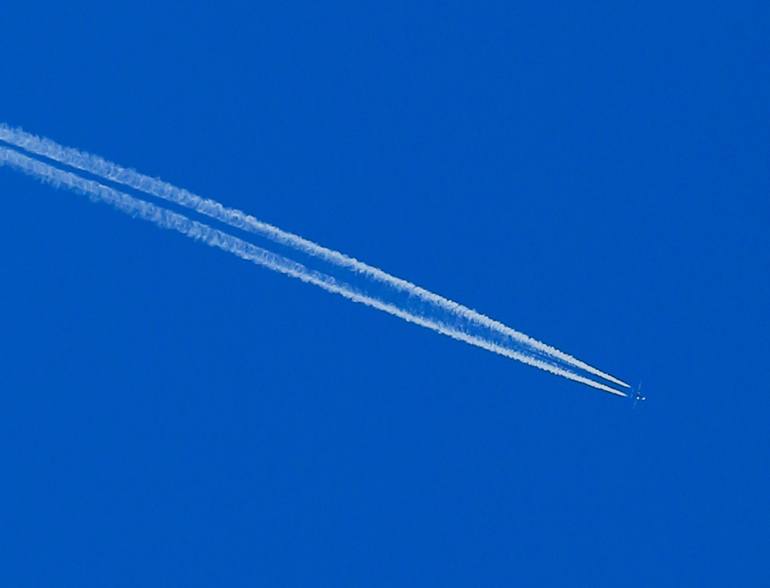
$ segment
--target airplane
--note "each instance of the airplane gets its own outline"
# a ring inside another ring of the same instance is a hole
[[[633,406],[635,407],[638,402],[641,402],[646,400],[646,396],[642,395],[641,392],[641,388],[642,386],[641,381],[634,391],[633,398]]]

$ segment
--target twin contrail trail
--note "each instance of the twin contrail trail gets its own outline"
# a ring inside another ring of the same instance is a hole
[[[626,383],[575,358],[466,307],[348,256],[261,221],[241,211],[225,207],[221,204],[105,160],[7,126],[0,122],[0,140],[31,153],[192,210],[234,228],[252,233],[327,264],[333,269],[346,270],[351,278],[382,285],[406,299],[393,303],[326,273],[319,271],[180,214],[139,199],[90,179],[60,169],[8,148],[0,147],[0,162],[44,181],[69,188],[110,204],[122,211],[193,238],[263,266],[448,336],[601,390],[623,396],[623,392],[572,371],[578,369],[623,387],[629,387]],[[410,308],[415,300],[424,306],[416,311]]]

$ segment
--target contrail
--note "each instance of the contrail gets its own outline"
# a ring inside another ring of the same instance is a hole
[[[322,273],[309,269],[303,265],[254,245],[234,236],[180,214],[139,199],[100,183],[57,168],[8,148],[0,147],[0,165],[6,165],[57,187],[65,187],[88,196],[93,200],[106,203],[131,216],[151,222],[162,228],[176,231],[191,238],[277,272],[287,275],[344,297],[350,300],[382,311],[407,321],[447,336],[597,389],[621,396],[625,393],[549,363],[463,332],[442,323],[422,317],[401,308],[359,292],[350,286]]]
[[[602,378],[622,387],[630,387],[627,383],[574,357],[458,303],[422,288],[408,281],[391,275],[380,269],[259,220],[239,210],[228,208],[216,201],[204,198],[188,191],[156,178],[152,178],[94,155],[60,145],[52,141],[0,123],[0,140],[30,152],[173,203],[193,210],[232,227],[253,233],[345,269],[367,275],[371,279],[456,315],[457,317],[495,332],[500,336],[509,338],[538,352],[542,355]]]

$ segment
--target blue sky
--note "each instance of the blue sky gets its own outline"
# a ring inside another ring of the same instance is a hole
[[[93,152],[212,197],[458,300],[632,382],[643,381],[650,400],[640,407],[420,329],[243,262],[6,170],[0,170],[3,305],[0,526],[0,584],[7,586],[309,586],[477,585],[598,586],[764,585],[768,583],[768,350],[770,267],[768,16],[766,3],[511,3],[186,3],[54,3],[34,7],[11,1],[0,6],[3,87],[0,120]]]

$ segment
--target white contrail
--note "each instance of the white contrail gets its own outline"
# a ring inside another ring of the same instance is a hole
[[[9,166],[57,187],[62,186],[87,195],[93,200],[107,203],[125,213],[151,222],[163,228],[173,230],[254,263],[295,278],[351,300],[379,310],[450,337],[600,390],[621,396],[627,395],[623,392],[525,354],[467,334],[444,324],[422,317],[383,301],[361,293],[325,274],[311,270],[300,264],[200,222],[192,220],[180,214],[139,199],[94,181],[54,167],[5,147],[0,147],[0,164]]]
[[[377,281],[444,309],[468,321],[485,327],[535,350],[540,353],[624,387],[630,387],[627,383],[574,357],[458,303],[441,296],[342,253],[325,247],[262,221],[237,209],[228,208],[213,200],[204,198],[156,178],[152,178],[94,155],[60,145],[49,139],[35,136],[20,129],[14,129],[0,122],[0,140],[49,159],[191,209],[218,221],[239,229],[251,232],[343,268],[364,274]]]

